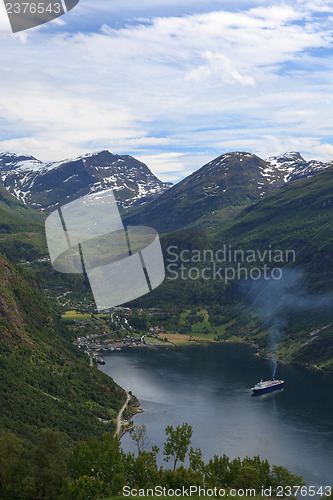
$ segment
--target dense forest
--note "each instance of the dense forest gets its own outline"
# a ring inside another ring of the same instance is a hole
[[[154,446],[148,449],[145,425],[132,428],[132,439],[136,442],[137,453],[126,453],[121,449],[119,440],[110,433],[105,433],[102,438],[92,437],[84,441],[79,441],[74,448],[68,449],[65,445],[66,438],[64,434],[46,429],[39,432],[38,444],[31,447],[10,432],[4,430],[0,435],[0,498],[6,499],[91,500],[128,493],[134,490],[142,492],[147,489],[157,487],[169,490],[184,489],[197,486],[208,489],[222,488],[227,492],[232,489],[241,492],[250,488],[259,498],[263,488],[271,493],[272,498],[276,496],[282,487],[288,493],[282,497],[294,498],[296,490],[305,487],[302,477],[294,475],[282,466],[270,465],[267,460],[261,460],[259,456],[231,459],[225,455],[212,457],[208,462],[204,463],[200,449],[194,449],[190,446],[192,433],[192,427],[184,422],[176,427],[168,426],[165,431],[166,435],[163,452],[164,460],[171,463],[171,468],[158,466],[157,461],[158,448]],[[318,492],[326,498],[331,498],[329,489]],[[188,459],[188,467],[182,464]]]

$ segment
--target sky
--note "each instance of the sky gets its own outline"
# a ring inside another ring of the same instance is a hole
[[[184,0],[180,4],[179,0],[83,0],[70,12],[50,23],[12,35],[2,0],[0,0],[0,151],[30,154],[44,161],[61,160],[104,149],[120,154],[129,154],[143,161],[161,180],[176,182],[219,155],[232,151],[248,151],[264,158],[290,151],[299,151],[306,159],[333,160],[333,0],[260,1]]]

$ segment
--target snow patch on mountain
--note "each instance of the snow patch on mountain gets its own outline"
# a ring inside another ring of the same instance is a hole
[[[119,155],[113,154],[106,150],[90,153],[71,159],[66,159],[61,161],[45,163],[29,155],[18,155],[14,153],[0,153],[0,173],[3,184],[11,193],[25,203],[34,205],[46,210],[52,209],[64,203],[83,195],[102,191],[112,188],[118,197],[118,202],[123,208],[127,208],[139,202],[143,203],[151,200],[169,188],[171,184],[162,182],[153,174],[145,164],[128,155]]]
[[[29,155],[19,155],[15,153],[0,153],[0,176],[5,187],[16,197],[25,203],[39,207],[43,210],[50,210],[86,194],[100,193],[113,188],[118,204],[125,209],[143,204],[158,197],[170,188],[171,184],[161,182],[149,169],[145,164],[128,155],[115,155],[105,149],[58,162],[43,162]],[[238,151],[224,154],[214,159],[180,183],[182,193],[173,198],[180,200],[187,192],[186,197],[191,196],[191,192],[196,189],[207,199],[219,197],[219,193],[227,193],[223,199],[237,186],[251,186],[256,189],[260,198],[272,190],[299,179],[310,176],[333,165],[333,162],[324,163],[316,160],[306,161],[299,152],[289,152],[263,160],[251,153]]]
[[[265,171],[265,172],[273,175],[271,181],[274,182],[274,178],[281,178],[285,184],[286,183],[294,181],[303,177],[308,177],[331,166],[332,162],[325,163],[316,160],[306,161],[299,152],[288,152],[278,156],[273,156],[266,159],[266,163],[270,166]]]

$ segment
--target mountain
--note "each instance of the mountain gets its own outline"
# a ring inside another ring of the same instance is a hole
[[[280,279],[254,283],[240,300],[250,299],[252,312],[257,310],[263,321],[260,329],[251,324],[249,310],[242,326],[235,323],[236,335],[247,335],[258,344],[267,347],[274,337],[279,344],[279,355],[281,359],[298,362],[322,369],[333,376],[333,166],[308,178],[303,178],[267,196],[238,215],[230,226],[216,234],[215,248],[221,248],[226,243],[234,249],[247,249],[260,250],[262,255],[265,250],[289,251],[294,252],[295,258],[288,262],[281,263],[267,262],[270,268],[274,267],[283,268]],[[257,263],[251,267],[259,267]]]
[[[208,233],[200,230],[179,231],[162,236],[166,268],[166,278],[163,284],[150,294],[137,300],[136,305],[142,307],[160,307],[169,313],[163,324],[166,331],[207,335],[207,339],[255,342],[266,356],[274,339],[277,345],[277,356],[282,360],[318,367],[328,374],[333,375],[333,165],[313,175],[286,184],[244,209],[230,221],[217,231]],[[276,268],[274,279],[269,271]],[[264,266],[269,266],[266,280]],[[242,255],[249,256],[249,260],[242,260]],[[249,274],[254,268],[254,278]]]
[[[125,391],[115,384],[113,380],[98,370],[96,366],[90,367],[88,358],[73,345],[70,333],[60,321],[57,314],[49,305],[40,290],[35,276],[20,268],[15,268],[0,255],[0,319],[1,323],[0,340],[0,357],[1,377],[0,384],[1,402],[0,413],[1,429],[6,429],[30,441],[34,441],[40,428],[49,428],[66,433],[68,442],[84,439],[93,434],[101,436],[104,432],[115,428],[114,419],[126,398]]]
[[[320,171],[333,165],[333,161],[327,162],[327,163],[315,160],[306,161],[300,154],[299,152],[291,152],[278,156],[273,156],[266,159],[266,162],[272,169],[266,169],[266,174],[269,180],[271,177],[275,182],[278,176],[285,183],[292,182],[301,178],[309,177]]]
[[[20,218],[28,223],[28,221],[37,223],[41,223],[45,217],[37,210],[31,208],[26,205],[9,192],[0,181],[0,210],[7,213],[8,216],[12,215],[12,216]],[[3,217],[1,217],[1,221],[3,221]]]
[[[170,183],[164,183],[155,177],[145,164],[128,155],[117,155],[105,150],[95,153],[89,154],[73,159],[69,159],[59,162],[44,163],[31,156],[4,153],[0,153],[0,175],[5,188],[25,204],[48,211],[86,194],[97,192],[112,188],[120,206],[124,209],[145,203],[153,199],[170,187]]]
[[[46,240],[44,234],[44,222],[45,216],[36,210],[29,207],[9,193],[0,182],[0,252],[12,261],[17,262],[21,259],[31,260],[43,256],[47,254]]]
[[[219,231],[216,236],[216,241],[219,246],[225,241],[239,248],[263,248],[269,244],[275,248],[296,250],[296,265],[301,266],[311,274],[311,288],[316,289],[333,289],[333,165],[308,178],[304,178],[285,186],[276,192],[268,195],[260,201],[245,209],[236,217],[230,226]]]
[[[127,224],[149,224],[164,234],[182,229],[189,229],[193,228],[207,230],[216,228],[231,221],[242,209],[258,201],[269,193],[278,189],[282,186],[303,177],[310,176],[328,167],[333,164],[314,161],[306,162],[299,153],[289,153],[276,157],[272,157],[265,161],[254,154],[243,152],[233,152],[219,156],[174,186],[150,203],[140,208],[125,218]]]
[[[44,163],[31,156],[6,153],[0,154],[0,174],[5,188],[24,204],[47,211],[88,193],[95,193],[112,187],[120,207],[125,210],[134,209],[133,214],[126,219],[127,224],[150,224],[161,232],[166,233],[181,229],[201,228],[207,230],[229,222],[244,208],[254,203],[283,185],[314,174],[333,164],[313,160],[308,162],[297,152],[286,153],[280,156],[274,156],[264,160],[253,154],[244,152],[226,153],[216,158],[171,188],[169,183],[163,183],[154,176],[146,165],[127,155],[116,155],[106,150],[59,162]]]

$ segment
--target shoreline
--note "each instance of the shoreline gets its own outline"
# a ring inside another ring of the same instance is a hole
[[[258,360],[269,361],[270,357],[262,355],[265,351],[252,341],[248,341],[240,339],[239,340],[231,339],[233,340],[213,341],[209,341],[207,338],[207,342],[189,342],[175,345],[170,343],[162,345],[156,346],[156,348],[161,347],[161,348],[170,347],[170,348],[179,347],[183,348],[217,344],[241,344],[246,345],[256,351],[252,354],[253,358],[255,356]],[[115,433],[115,434],[120,442],[124,435],[135,427],[134,423],[122,429],[122,425],[125,425],[137,415],[144,413],[144,409],[142,409],[140,401],[136,398],[137,400],[132,413],[127,418],[125,423],[121,425],[119,431]],[[319,374],[326,377],[333,378],[330,374],[325,372],[316,366],[306,366],[305,364],[282,360],[276,360],[277,364],[292,365],[307,369],[311,372]],[[120,417],[127,407],[130,401],[133,396],[130,391],[126,391],[127,395],[131,395],[119,413],[117,418]]]
[[[211,441],[207,440],[207,451],[217,440],[213,427],[219,429],[221,418],[225,418],[227,422],[229,418],[231,428],[238,425],[236,418],[234,424],[228,413],[226,417],[220,417],[219,412],[214,412],[205,413],[212,408],[220,409],[225,407],[224,397],[228,402],[228,392],[223,391],[223,383],[215,378],[212,393],[206,397],[207,391],[205,389],[206,381],[209,383],[210,378],[204,379],[204,384],[200,385],[200,390],[205,396],[204,402],[212,400],[213,402],[213,406],[202,404],[200,398],[198,401],[198,406],[193,406],[189,404],[186,398],[181,398],[175,397],[176,392],[184,390],[184,395],[188,393],[188,388],[187,381],[182,389],[178,388],[176,383],[172,385],[174,396],[171,398],[168,387],[164,395],[163,385],[156,384],[153,391],[145,392],[138,392],[140,403],[135,401],[136,406],[132,413],[131,408],[127,410],[128,414],[131,413],[131,418],[133,418],[134,422],[129,424],[126,429],[122,429],[122,433],[119,437],[119,443],[123,450],[130,451],[134,453],[136,452],[135,443],[132,438],[133,437],[132,424],[136,428],[144,424],[147,426],[147,430],[150,435],[151,441],[149,445],[150,447],[152,441],[163,450],[163,445],[159,444],[163,442],[163,430],[168,425],[177,425],[178,422],[189,421],[187,418],[191,418],[190,415],[194,413],[196,416],[194,420],[190,422],[194,430],[193,434],[196,435],[198,433],[199,439],[203,439],[200,434],[201,426],[206,427],[202,425],[206,420],[205,415],[215,414],[212,418],[212,423],[215,425],[205,426],[208,428],[207,435],[212,436]],[[199,351],[188,349],[178,349],[175,351],[169,350],[169,354],[166,355],[166,361],[160,366],[159,360],[161,355],[164,358],[163,350],[155,350],[150,354],[147,352],[133,352],[133,355],[126,355],[129,360],[130,366],[139,367],[142,359],[145,359],[148,366],[152,368],[147,375],[154,374],[154,369],[161,370],[162,376],[164,373],[164,367],[168,366],[178,372],[177,367],[182,364],[182,359],[187,358],[194,359],[189,366],[193,366],[193,361],[201,359],[209,363],[209,359],[214,356],[213,348],[222,354],[221,355],[230,357],[232,353],[235,359],[235,363],[228,362],[231,372],[230,379],[231,387],[233,387],[234,381],[233,375],[235,371],[235,382],[238,388],[239,381],[242,377],[238,377],[238,366],[236,362],[239,359],[244,361],[250,367],[255,364],[250,361],[251,358],[256,351],[256,347],[251,343],[252,348],[251,350],[247,348],[229,346],[219,348],[215,346],[211,348],[203,347],[203,349]],[[248,407],[253,409],[253,414],[255,417],[259,413],[267,416],[267,425],[270,425],[272,421],[271,416],[271,408],[275,408],[275,404],[274,400],[277,399],[276,405],[281,411],[281,421],[284,413],[284,402],[286,401],[297,415],[298,410],[294,403],[292,391],[294,389],[293,385],[290,385],[291,391],[286,390],[283,397],[283,393],[279,393],[274,396],[274,392],[263,397],[263,399],[252,397],[251,392],[246,383],[244,389],[237,391],[232,391],[232,396],[233,400],[241,402],[242,406],[235,405],[235,411],[231,414],[240,414],[240,422],[243,426],[243,417],[246,423],[246,412],[242,410],[248,408]],[[135,381],[135,387],[138,389],[144,386],[141,383],[137,384],[136,370],[132,371],[127,368],[127,363],[125,364],[126,368],[121,370],[123,381],[126,381],[126,386],[127,390],[132,390],[135,395],[136,393],[131,382],[131,380]],[[120,360],[120,353],[118,353],[117,357],[120,362],[112,362],[113,367],[110,366],[110,376],[113,370],[115,375],[118,373],[118,366],[122,365],[125,361],[125,353],[124,354],[124,360]],[[136,421],[133,417],[133,413],[138,411],[141,403],[145,409],[146,406],[145,414]],[[221,455],[225,450],[225,446],[224,436],[219,434],[221,443]],[[178,405],[179,402],[183,408],[179,414],[173,412],[173,408]],[[297,429],[298,424],[296,419],[292,418],[290,420],[291,424]],[[219,360],[217,358],[216,365],[216,371],[211,373],[220,373],[219,364]],[[170,410],[162,405],[165,403],[169,404],[170,399],[172,402],[172,406]],[[301,397],[300,402],[300,408],[303,408],[303,403],[306,407],[307,403]],[[197,408],[208,408],[203,411],[203,418]],[[248,451],[247,446],[243,446],[245,450],[241,456],[245,456]],[[177,363],[171,363],[167,361],[172,361],[175,356],[177,357]],[[235,431],[235,439],[238,443],[242,441],[237,439],[238,435]],[[252,448],[250,448],[251,456],[256,454],[257,450],[252,452]],[[285,454],[288,455],[288,451],[287,446],[284,446]],[[150,402],[146,403],[150,400],[154,400],[154,405],[150,406]],[[188,379],[191,384],[192,382],[192,375],[190,375]],[[225,427],[221,425],[221,428],[226,435]],[[297,372],[295,378],[297,383],[299,382]],[[160,453],[159,459],[162,463],[163,457]],[[281,409],[277,402],[282,401]],[[278,462],[274,462],[275,458],[271,458],[272,463],[280,463]],[[149,359],[150,357],[155,359],[154,363]],[[259,376],[261,369],[259,364],[259,365],[258,374]],[[179,377],[183,374],[182,370],[180,370]],[[209,452],[209,456],[213,456],[213,452]],[[221,399],[221,402],[216,403],[217,399]],[[254,443],[253,447],[257,447],[257,443]],[[201,447],[206,445],[202,445],[200,441],[199,446]],[[244,371],[245,375],[245,382],[246,380],[246,371]],[[250,445],[252,446],[252,440],[250,439]],[[162,411],[165,409],[169,410],[166,412]],[[203,357],[201,358],[201,352],[203,353]],[[178,373],[177,377],[174,381],[178,380]],[[229,375],[227,379],[229,385]],[[290,391],[290,396],[286,395]],[[192,401],[191,396],[188,401]],[[174,415],[177,417],[173,421]],[[305,442],[305,446],[308,446],[307,442]],[[266,446],[264,442],[263,449]],[[148,393],[149,397],[145,398]],[[197,373],[195,369],[193,373]],[[161,378],[162,384],[163,382],[163,378]],[[181,391],[179,395],[183,395]],[[160,438],[160,442],[156,440]],[[288,441],[286,438],[286,442],[288,445]],[[198,443],[194,443],[196,447]],[[111,360],[109,357],[109,364]],[[251,425],[252,420],[249,421]],[[226,444],[229,446],[230,442]],[[289,420],[287,422],[289,426]],[[231,446],[233,444],[231,440]],[[258,377],[258,382],[260,378]]]
[[[127,392],[126,390],[127,398],[127,399],[125,403],[118,414],[116,421],[117,423],[117,428],[115,433],[114,435],[118,438],[119,442],[121,439],[126,433],[134,428],[134,425],[127,427],[125,427],[122,431],[122,426],[127,424],[125,424],[125,423],[129,423],[130,420],[137,415],[144,412],[144,411],[140,406],[140,402],[141,401],[137,400],[137,409],[132,413],[128,416],[124,423],[123,421],[121,420],[123,412],[125,411],[130,401],[133,396],[129,391]]]
[[[128,427],[127,427],[123,430],[121,432],[118,437],[118,440],[121,441],[122,437],[128,432],[132,430],[135,426],[134,423],[132,426]],[[140,407],[137,410],[137,411],[131,414],[128,418],[129,419],[131,419],[135,417],[135,416],[139,414],[144,413],[144,410]],[[140,406],[140,401],[139,403],[139,407]]]
[[[184,347],[199,346],[217,344],[225,344],[229,343],[234,344],[241,344],[246,345],[256,350],[256,352],[252,355],[255,356],[260,360],[265,361],[272,359],[270,357],[264,354],[264,349],[258,346],[254,341],[244,340],[239,337],[239,340],[233,339],[221,340],[217,341],[209,339],[204,339],[201,337],[199,341],[195,341],[195,339],[177,343],[167,342],[163,347],[168,347],[168,343],[170,347]],[[276,360],[277,364],[292,365],[304,368],[314,373],[317,373],[329,378],[333,378],[333,374],[327,372],[322,369],[316,365],[313,365],[306,363],[292,361],[288,361],[283,359]],[[155,346],[157,347],[161,347],[163,346]]]
[[[212,341],[208,339],[206,342],[196,342],[190,341],[182,343],[176,344],[169,342],[162,345],[156,345],[155,348],[165,348],[167,347],[172,348],[179,347],[181,348],[203,346],[218,344],[239,344],[246,345],[256,351],[252,356],[255,357],[259,360],[265,361],[269,361],[270,357],[263,355],[264,349],[260,348],[255,342],[239,339],[231,339],[220,341]],[[276,360],[277,364],[292,365],[303,368],[313,373],[316,373],[331,379],[333,378],[331,374],[324,371],[315,365],[307,365],[304,363],[295,362],[283,360]],[[126,433],[134,428],[134,424],[121,430],[122,425],[121,423],[120,429],[115,432],[115,437],[117,435],[119,442]],[[129,415],[128,420],[133,418],[139,414],[144,413],[139,400],[137,400],[135,411]],[[126,394],[130,396],[118,414],[117,421],[122,415],[123,411],[125,411],[132,396],[127,390]]]

